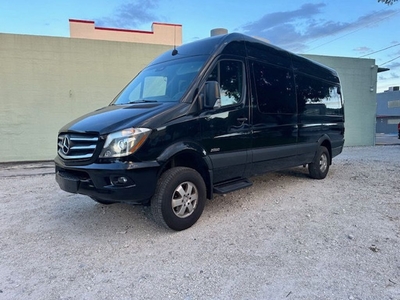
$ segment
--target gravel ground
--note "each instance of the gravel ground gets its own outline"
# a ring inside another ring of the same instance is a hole
[[[173,232],[159,227],[153,222],[149,208],[122,204],[106,206],[97,203],[84,196],[68,194],[60,190],[48,168],[34,172],[24,172],[24,165],[3,168],[0,178],[0,299],[240,299],[400,299],[400,146],[348,147],[335,159],[327,178],[323,180],[310,179],[305,168],[297,168],[253,178],[254,186],[208,201],[201,219],[191,228],[181,232]]]

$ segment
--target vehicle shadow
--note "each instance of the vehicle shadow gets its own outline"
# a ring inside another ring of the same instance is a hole
[[[250,178],[254,185],[247,188],[235,191],[227,194],[221,195],[215,194],[214,199],[206,202],[205,214],[211,217],[229,212],[229,214],[234,214],[249,206],[256,204],[255,196],[261,196],[264,191],[268,191],[268,195],[262,199],[267,206],[269,202],[272,206],[275,198],[274,193],[277,188],[281,188],[290,185],[298,185],[308,181],[312,181],[315,179],[310,178],[307,168],[301,167],[296,167],[287,170],[272,172]]]
[[[150,206],[134,205],[119,203],[108,205],[100,204],[85,196],[59,192],[60,197],[54,207],[54,212],[57,218],[57,227],[65,232],[63,234],[97,235],[122,234],[131,234],[135,236],[174,234],[175,231],[164,228],[155,223],[152,215]],[[238,213],[249,200],[248,194],[256,194],[264,190],[270,190],[270,199],[265,199],[266,202],[274,200],[274,190],[278,186],[293,184],[300,184],[305,180],[314,180],[309,177],[307,168],[299,167],[252,177],[253,186],[223,195],[215,195],[213,200],[207,200],[204,212],[197,223],[202,223],[205,227],[208,218],[219,218],[228,211],[232,214]]]
[[[157,225],[153,220],[150,207],[146,206],[133,205],[121,203],[117,203],[109,205],[100,204],[92,200],[88,197],[79,195],[66,195],[58,199],[58,204],[55,208],[55,212],[58,216],[58,224],[64,231],[69,230],[71,234],[78,232],[85,235],[92,235],[95,231],[97,235],[107,235],[111,233],[118,234],[127,234],[128,232],[134,234],[151,234],[168,232],[168,230]]]

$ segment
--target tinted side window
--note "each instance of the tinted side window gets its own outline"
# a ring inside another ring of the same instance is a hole
[[[258,107],[261,112],[264,113],[280,114],[285,113],[291,114],[296,112],[296,103],[293,76],[291,70],[267,64],[263,64],[258,62],[253,62],[253,72],[255,84],[255,91],[258,103]]]
[[[301,74],[296,74],[296,82],[298,105],[299,113],[305,115],[339,115],[343,114],[340,87],[336,84],[321,80],[316,78]]]
[[[256,43],[247,42],[246,44],[248,53],[248,56],[255,58],[262,61],[269,62],[273,62],[275,65],[284,67],[289,68],[291,67],[291,59],[288,53],[280,49],[274,48],[273,46],[269,46]]]
[[[218,81],[220,85],[221,91],[221,105],[224,106],[234,104],[241,102],[241,99],[244,92],[243,85],[244,87],[244,71],[243,64],[241,61],[229,60],[223,60],[218,62],[216,66],[213,70],[208,79],[208,80],[213,81]]]
[[[223,49],[222,53],[225,54],[234,55],[238,55],[244,57],[246,56],[246,51],[245,44],[243,41],[237,42],[239,41],[232,41]]]
[[[293,67],[295,72],[299,74],[309,74],[317,78],[323,78],[328,81],[333,82],[339,82],[339,79],[336,73],[336,72],[317,63],[300,56],[293,55],[292,58]]]

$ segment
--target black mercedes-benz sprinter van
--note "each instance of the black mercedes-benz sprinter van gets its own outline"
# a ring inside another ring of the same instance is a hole
[[[233,33],[209,38],[183,45],[158,57],[139,73],[109,105],[77,119],[61,128],[58,137],[58,154],[55,159],[56,179],[61,189],[68,192],[83,194],[102,204],[121,202],[136,204],[150,204],[156,222],[174,230],[183,230],[193,225],[201,215],[207,198],[211,199],[214,193],[225,193],[252,185],[249,177],[263,173],[307,164],[311,178],[322,179],[326,177],[333,157],[341,153],[344,142],[344,112],[340,82],[336,71],[322,65],[242,34]]]

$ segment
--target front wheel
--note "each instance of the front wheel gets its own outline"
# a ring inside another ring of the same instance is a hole
[[[310,176],[315,179],[324,179],[327,175],[329,170],[330,162],[330,156],[329,152],[327,148],[321,145],[318,149],[317,153],[312,163],[308,164],[308,168]]]
[[[156,190],[151,200],[151,208],[153,216],[156,222],[162,226],[178,231],[186,229],[195,224],[202,214],[205,205],[206,197],[206,187],[203,179],[199,173],[191,168],[183,167],[175,167],[164,172],[158,182]]]

